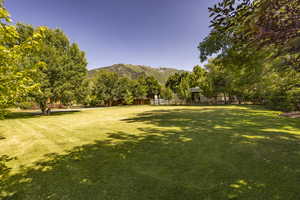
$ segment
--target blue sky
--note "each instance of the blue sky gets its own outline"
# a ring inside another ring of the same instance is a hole
[[[72,41],[78,43],[81,49],[85,51],[89,63],[88,69],[107,66],[119,63],[148,65],[155,67],[171,67],[182,69],[191,70],[194,65],[200,64],[199,57],[199,53],[197,48],[198,44],[209,32],[209,21],[208,7],[213,5],[219,0],[83,0],[6,0],[5,4],[12,15],[14,22],[21,22],[37,26],[44,25],[54,28],[60,28],[67,34]]]

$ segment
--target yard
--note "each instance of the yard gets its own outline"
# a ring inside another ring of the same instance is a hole
[[[300,199],[300,119],[291,119],[278,116],[279,112],[266,110],[261,107],[247,106],[209,106],[205,107],[181,106],[130,106],[95,109],[77,112],[59,113],[48,116],[34,116],[28,113],[12,113],[9,118],[0,122],[0,199],[28,200],[43,199],[82,199],[127,200],[160,199],[164,200],[213,199],[248,199],[259,200],[278,199],[291,200]]]

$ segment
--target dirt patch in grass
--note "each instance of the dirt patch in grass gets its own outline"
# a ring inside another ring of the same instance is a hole
[[[284,113],[280,115],[280,116],[292,118],[300,118],[300,112],[290,112],[288,113]]]

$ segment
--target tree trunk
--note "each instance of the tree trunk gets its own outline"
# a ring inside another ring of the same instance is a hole
[[[112,105],[113,100],[112,102],[112,100],[108,100],[108,107],[111,107]]]
[[[51,111],[51,108],[49,108],[46,110],[46,114],[49,115],[50,115]]]
[[[297,104],[297,109],[300,110],[300,103]]]
[[[47,115],[47,103],[45,102],[41,102],[40,101],[39,106],[41,110],[43,115]]]
[[[229,100],[228,98],[228,104],[232,104],[232,98],[230,92],[228,95]]]
[[[224,96],[224,103],[227,104],[226,94],[224,93],[223,92]]]
[[[242,104],[243,103],[245,98],[243,97],[245,96],[242,96],[238,98],[239,104]]]

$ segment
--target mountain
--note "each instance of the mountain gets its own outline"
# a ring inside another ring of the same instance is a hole
[[[154,76],[161,84],[165,84],[170,75],[172,75],[176,73],[177,72],[184,72],[184,70],[180,70],[171,68],[167,68],[163,67],[159,68],[155,68],[147,66],[140,65],[122,64],[116,64],[111,66],[99,68],[94,69],[89,71],[89,77],[93,77],[97,71],[101,70],[105,70],[117,73],[121,76],[126,77],[132,79],[137,79],[141,76],[143,75],[150,76]]]

